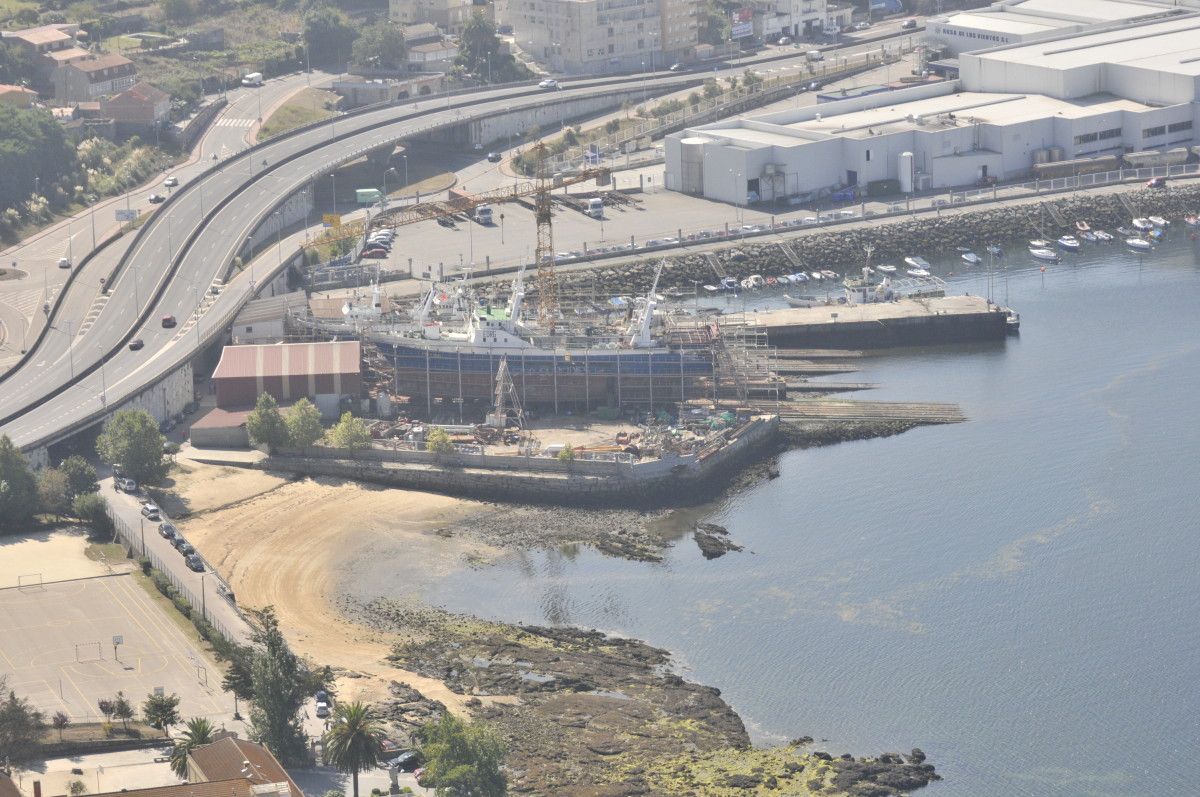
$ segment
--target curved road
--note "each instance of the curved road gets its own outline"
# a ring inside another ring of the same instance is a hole
[[[622,76],[565,83],[551,98],[546,92],[527,86],[492,89],[370,110],[333,119],[212,164],[204,174],[184,183],[149,219],[122,257],[122,269],[107,297],[95,295],[99,275],[112,268],[110,253],[102,253],[75,283],[55,324],[34,358],[0,384],[0,434],[7,434],[22,448],[36,447],[100,418],[108,405],[117,405],[190,358],[201,344],[216,337],[253,292],[249,273],[241,273],[215,297],[208,288],[222,276],[242,244],[277,203],[340,163],[355,160],[367,151],[435,129],[545,101],[601,95],[618,86],[689,84],[714,72]],[[163,329],[159,319],[168,314],[178,318],[178,328]],[[125,342],[134,337],[144,340],[144,350],[128,351]],[[762,58],[726,69],[735,72]]]

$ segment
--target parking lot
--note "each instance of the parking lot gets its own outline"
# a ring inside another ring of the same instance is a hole
[[[129,572],[112,575],[0,589],[0,665],[9,689],[28,699],[48,716],[63,710],[75,723],[100,720],[96,701],[122,690],[136,708],[157,688],[181,696],[180,712],[183,717],[204,716],[220,721],[232,716],[233,701],[220,690],[222,675],[152,600]]]

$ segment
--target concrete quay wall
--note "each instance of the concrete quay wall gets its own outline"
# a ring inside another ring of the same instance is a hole
[[[428,452],[394,452],[376,449],[365,452],[279,452],[258,464],[262,469],[306,476],[325,476],[494,501],[563,505],[620,506],[663,506],[702,502],[723,488],[736,469],[768,450],[778,431],[778,417],[772,416],[753,420],[720,448],[694,456],[627,464],[578,461],[570,463],[553,462],[559,467],[540,469],[452,464],[444,456],[440,462],[429,462],[409,455]],[[488,465],[499,465],[498,459],[525,459],[514,457],[488,457]]]

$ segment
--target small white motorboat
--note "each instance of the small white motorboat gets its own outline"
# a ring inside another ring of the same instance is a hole
[[[726,277],[721,280],[721,288],[725,290],[737,290],[739,283],[737,279],[732,277]]]
[[[1094,235],[1097,240],[1101,242],[1110,242],[1115,239],[1113,235],[1103,230],[1095,230]]]
[[[1060,258],[1059,253],[1052,249],[1041,247],[1032,247],[1028,250],[1034,258],[1050,262],[1059,262]]]
[[[704,290],[710,293],[717,293],[720,289],[718,286],[709,284],[703,286]]]
[[[879,265],[875,267],[879,272],[886,274],[894,274],[897,270],[896,266],[892,265]]]
[[[796,308],[803,308],[814,307],[824,303],[818,297],[810,295],[791,296],[785,293],[783,297],[789,306]]]
[[[906,274],[913,277],[926,277],[930,276],[930,272],[928,270],[919,268],[910,268],[906,270]]]
[[[1147,220],[1151,222],[1156,228],[1164,228],[1169,226],[1170,222],[1161,216],[1148,216]]]
[[[839,278],[839,275],[835,272],[831,270],[825,269],[820,272],[825,279],[836,280]]]
[[[995,245],[989,245],[987,248],[988,253],[996,257],[1003,257],[1004,253],[1002,247]]]
[[[977,254],[968,251],[968,252],[962,254],[961,259],[969,265],[977,265],[982,263],[982,258]]]
[[[904,258],[905,263],[914,269],[928,271],[930,268],[930,263],[923,258],[914,256]]]
[[[1147,240],[1140,238],[1130,238],[1125,240],[1125,244],[1136,251],[1149,251],[1153,248],[1151,243]]]
[[[1037,248],[1048,249],[1053,248],[1053,242],[1045,239],[1031,239],[1028,245],[1032,248]]]
[[[1081,248],[1081,244],[1078,238],[1072,235],[1064,235],[1057,240],[1058,246],[1068,251],[1079,251]]]
[[[789,276],[792,282],[799,283],[803,283],[808,282],[810,278],[807,273],[803,272],[798,272]]]
[[[752,275],[742,280],[741,284],[744,289],[753,290],[761,289],[766,283],[763,277],[759,275]]]
[[[1131,223],[1136,230],[1143,231],[1148,231],[1154,228],[1155,224],[1148,218],[1134,218]]]
[[[817,281],[822,281],[823,277],[820,271],[814,271],[810,273],[810,275],[812,280]]]

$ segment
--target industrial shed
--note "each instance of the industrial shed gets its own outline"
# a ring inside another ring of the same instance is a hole
[[[218,408],[235,410],[253,406],[261,392],[269,393],[280,403],[291,403],[303,397],[311,399],[326,419],[336,417],[341,399],[345,396],[357,398],[362,392],[360,343],[356,341],[226,346],[213,376]]]

